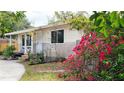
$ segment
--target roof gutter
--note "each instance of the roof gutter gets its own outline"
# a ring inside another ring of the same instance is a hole
[[[43,26],[38,27],[34,28],[28,29],[17,31],[12,32],[4,34],[6,35],[4,36],[15,35],[25,33],[32,32],[42,29],[54,27],[64,25],[70,24],[68,23],[60,23],[62,24],[58,23],[58,24],[54,24]]]

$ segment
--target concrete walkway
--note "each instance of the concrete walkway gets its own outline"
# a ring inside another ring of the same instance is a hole
[[[20,79],[24,73],[25,71],[25,69],[23,65],[16,62],[19,62],[16,60],[10,60],[12,61],[8,60],[0,60],[0,81],[15,81],[20,80]]]

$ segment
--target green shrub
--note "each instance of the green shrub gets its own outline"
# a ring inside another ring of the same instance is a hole
[[[124,44],[119,44],[119,45],[115,47],[114,45],[114,48],[112,50],[112,54],[109,56],[108,57],[110,65],[109,63],[108,66],[105,70],[105,68],[103,68],[99,71],[98,72],[94,72],[94,76],[95,76],[97,80],[109,80],[110,82],[110,80],[114,81],[112,80],[116,81],[120,80],[124,80]]]
[[[63,62],[64,68],[65,69],[64,73],[63,73],[59,75],[66,80],[95,80],[110,81],[124,80],[124,37],[120,36],[122,37],[112,39],[113,37],[111,39],[111,43],[110,41],[109,43],[107,39],[103,41],[104,40],[99,40],[102,39],[98,37],[97,34],[93,33],[90,34],[86,35],[85,34],[82,38],[79,44],[73,49],[74,53],[67,58],[66,61]],[[96,63],[91,63],[94,62]],[[93,66],[94,64],[94,68]],[[90,69],[89,67],[90,65]]]
[[[3,56],[6,58],[12,57],[12,56],[14,53],[15,47],[13,46],[8,46],[3,52]]]
[[[29,61],[30,63],[28,64],[32,65],[36,64],[40,64],[44,63],[44,54],[42,53],[38,53],[36,54],[29,54]]]
[[[107,59],[103,60],[104,65],[103,63],[103,67],[98,66],[99,70],[100,69],[98,72],[94,72],[94,77],[95,75],[96,80],[124,80],[124,32],[122,28],[124,27],[124,12],[120,11],[119,12],[117,11],[113,11],[111,12],[107,11],[103,11],[97,12],[95,11],[93,15],[89,18],[92,20],[94,27],[93,25],[93,30],[98,33],[99,36],[104,36],[105,38],[105,42],[109,42],[107,43],[112,44],[113,42],[112,49],[112,53],[105,58]]]
[[[1,55],[4,53],[0,52],[0,56]]]

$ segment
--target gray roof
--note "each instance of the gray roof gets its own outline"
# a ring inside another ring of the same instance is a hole
[[[32,32],[37,31],[41,29],[52,27],[60,26],[63,25],[67,25],[69,23],[59,23],[57,24],[46,25],[44,26],[36,27],[23,30],[17,31],[12,32],[4,34],[7,36],[10,35],[17,35],[18,34]]]

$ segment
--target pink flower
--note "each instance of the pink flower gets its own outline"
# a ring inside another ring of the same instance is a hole
[[[76,52],[75,53],[75,54],[80,55],[82,51],[81,52],[82,48],[82,45],[78,45],[74,48],[73,49],[72,51]]]
[[[105,53],[104,52],[100,52],[100,56],[99,57],[101,63],[104,59],[105,61]]]
[[[113,46],[114,44],[115,46],[115,42],[111,42]]]
[[[89,45],[89,49],[93,50],[94,49],[93,45]]]
[[[84,44],[84,46],[88,45],[89,43],[87,39]]]
[[[92,37],[93,42],[96,38],[96,33],[91,33]]]
[[[86,40],[88,40],[90,36],[90,34],[89,34],[85,36]]]
[[[77,64],[77,67],[80,67],[82,65],[82,61],[80,60],[78,60],[76,64]]]
[[[96,65],[96,66],[95,70],[98,71],[99,71],[99,65]]]
[[[66,60],[62,63],[65,64],[66,64],[67,60]]]
[[[85,39],[84,40],[84,35],[81,39],[80,43],[78,44],[82,44],[83,43]]]
[[[97,48],[99,45],[98,43],[95,44]]]
[[[76,55],[80,55],[81,53],[81,52],[77,50],[75,51]]]
[[[70,54],[72,55],[69,55],[67,59],[69,60],[73,60],[74,59],[74,55]]]
[[[107,45],[107,53],[110,54],[112,50],[112,47],[111,49],[110,45],[107,44],[106,47]]]
[[[86,79],[90,81],[92,81],[96,79],[91,75],[89,75],[89,77],[88,75]]]

